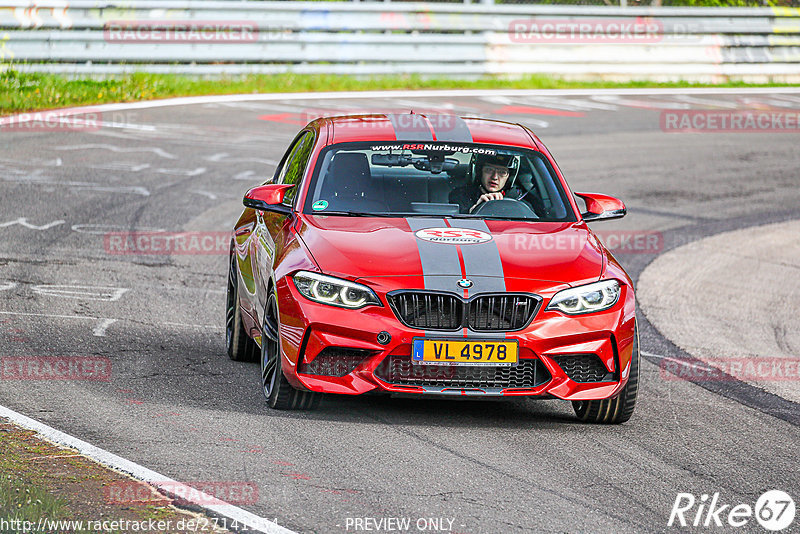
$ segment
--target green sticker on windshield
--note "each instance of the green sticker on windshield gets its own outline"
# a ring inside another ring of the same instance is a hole
[[[320,211],[325,210],[328,206],[328,202],[325,200],[318,200],[312,204],[312,209],[315,211]]]

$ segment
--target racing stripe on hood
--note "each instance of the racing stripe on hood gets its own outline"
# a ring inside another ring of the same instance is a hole
[[[386,114],[386,116],[391,123],[395,131],[395,136],[398,141],[433,141],[434,139],[430,124],[424,115],[411,113],[409,114]]]
[[[461,278],[461,266],[456,246],[431,242],[416,238],[417,245],[422,266],[425,289],[444,291],[459,294],[455,282]],[[445,219],[425,218],[407,218],[406,220],[413,232],[427,228],[446,227]],[[452,276],[445,276],[452,273]]]
[[[450,114],[443,114],[439,115],[429,115],[428,119],[433,128],[437,141],[448,142],[454,142],[473,143],[473,138],[466,122],[460,117]]]
[[[481,293],[497,293],[506,291],[505,278],[499,249],[493,237],[491,240],[483,243],[468,244],[460,246],[462,256],[464,261],[466,277],[475,283],[469,291],[469,297]],[[491,235],[489,228],[484,220],[453,220],[451,226],[481,231]]]

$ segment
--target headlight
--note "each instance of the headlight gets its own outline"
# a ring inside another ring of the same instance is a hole
[[[357,309],[369,305],[382,305],[374,292],[366,286],[341,279],[307,271],[300,271],[293,276],[294,283],[300,293],[310,300],[325,304],[353,309]]]
[[[553,297],[547,308],[549,310],[558,310],[569,315],[588,313],[604,310],[613,306],[618,300],[620,293],[620,283],[615,280],[606,280],[560,291]]]

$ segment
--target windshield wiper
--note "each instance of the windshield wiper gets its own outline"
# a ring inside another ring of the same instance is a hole
[[[386,212],[369,212],[347,211],[323,211],[319,212],[314,212],[313,215],[336,215],[358,217],[399,217],[398,215]]]
[[[534,221],[541,222],[541,220],[537,218],[527,217],[516,217],[500,216],[486,215],[478,214],[480,215],[464,214],[456,214],[454,215],[450,215],[438,216],[443,218],[466,219],[476,219],[483,220],[481,219],[501,220],[524,221]]]

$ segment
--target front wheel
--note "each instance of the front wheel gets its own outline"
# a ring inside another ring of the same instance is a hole
[[[279,323],[276,297],[273,291],[268,301],[262,333],[261,354],[261,377],[263,392],[268,404],[271,408],[279,410],[314,409],[320,404],[321,394],[314,392],[297,390],[289,383],[284,374],[281,367]]]
[[[578,419],[584,422],[608,424],[616,424],[623,423],[629,420],[634,411],[638,392],[640,360],[638,326],[635,331],[628,382],[618,396],[608,399],[580,401],[573,401],[573,407]]]

